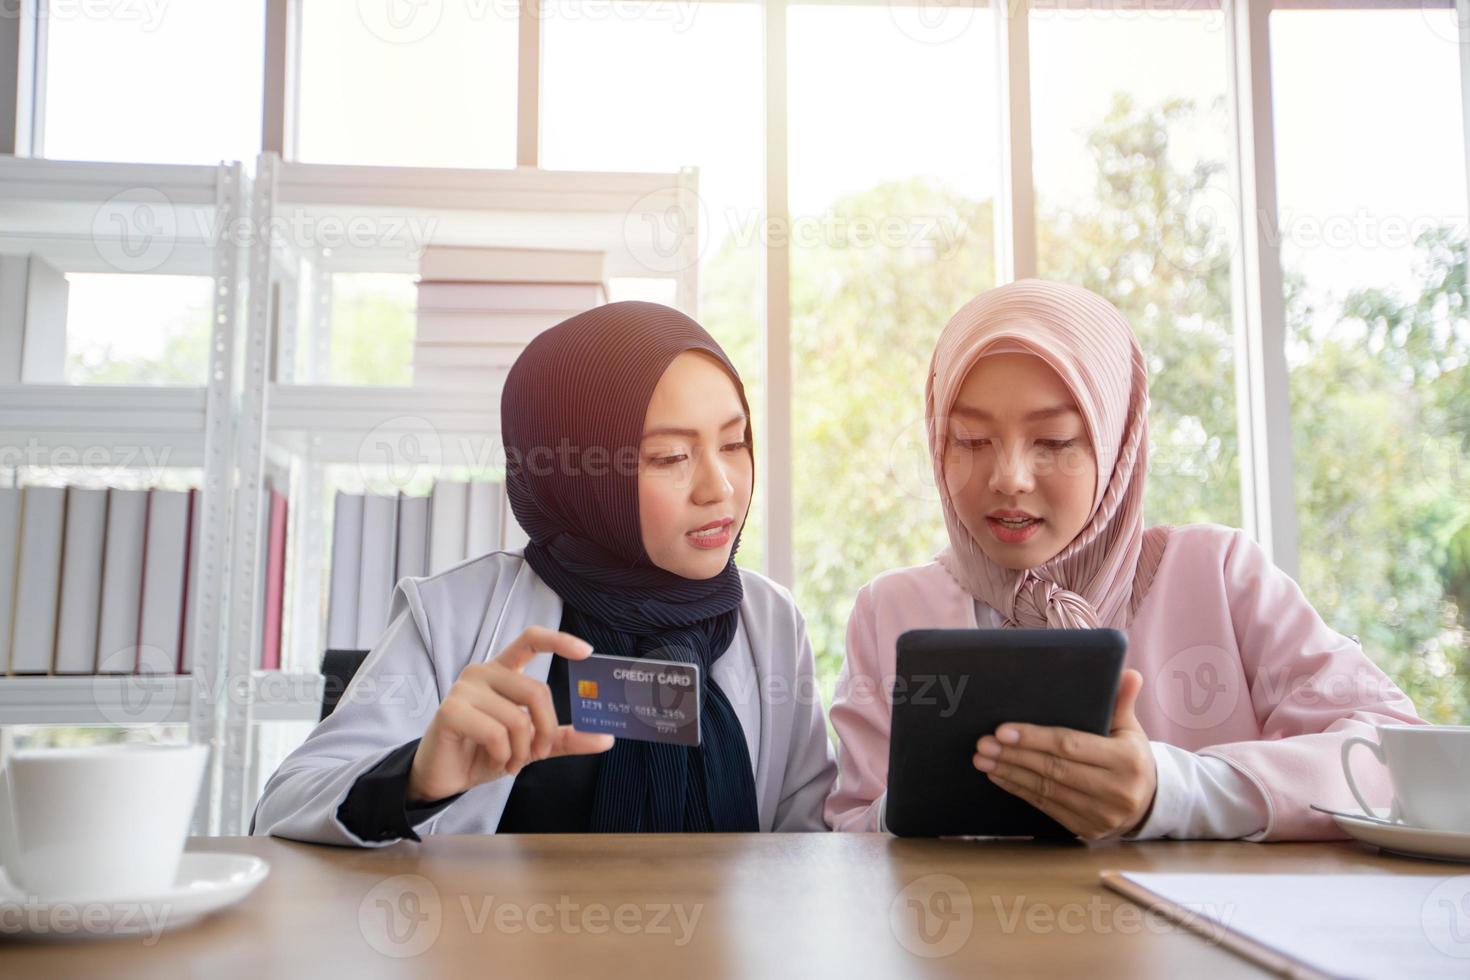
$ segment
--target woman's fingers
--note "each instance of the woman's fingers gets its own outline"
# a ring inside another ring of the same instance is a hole
[[[593,647],[585,641],[565,632],[532,626],[524,631],[494,658],[495,662],[511,670],[521,671],[537,653],[550,652],[574,660],[583,659],[591,654]]]
[[[550,689],[545,683],[519,673],[499,669],[489,679],[489,688],[512,702],[527,708],[534,727],[532,759],[545,758],[551,749],[558,725]]]
[[[535,733],[535,727],[528,714],[519,706],[497,695],[492,695],[493,699],[479,708],[505,728],[510,741],[511,753],[506,764],[506,771],[513,774],[519,771],[527,762],[532,761],[532,739]]]
[[[604,752],[614,744],[613,736],[577,732],[558,723],[550,690],[544,682],[520,673],[536,654],[548,651],[574,660],[590,656],[593,647],[569,633],[531,626],[491,661],[466,666],[441,708],[454,731],[482,746],[499,771],[514,774],[531,761],[562,755]]]
[[[1093,795],[1060,783],[1027,769],[1002,763],[988,774],[992,779],[1020,787],[1041,800],[1050,801],[1080,814],[1089,814],[1097,810],[1100,801]]]
[[[534,758],[536,725],[531,716],[513,699],[508,698],[495,689],[501,677],[522,677],[501,669],[493,668],[482,672],[471,673],[467,671],[455,685],[445,703],[455,702],[467,706],[501,725],[505,730],[511,750],[505,761],[513,772]],[[534,684],[529,678],[521,678]]]
[[[1043,726],[1020,723],[1005,723],[997,728],[993,738],[1005,748],[1013,747],[1042,752],[1105,768],[1116,759],[1117,753],[1109,737],[1058,726]]]
[[[557,723],[548,688],[542,683],[521,675],[498,671],[486,684],[472,687],[461,693],[461,697],[479,711],[503,725],[510,743],[510,752],[506,760],[506,771],[515,773],[528,762],[565,755],[600,753],[612,747],[615,738],[610,734],[578,732],[570,726]],[[518,732],[525,737],[525,749],[517,738]],[[544,751],[536,746],[543,737],[545,741]]]
[[[581,754],[593,754],[606,751],[614,746],[615,740],[611,734],[579,732],[568,725],[558,727],[557,735],[551,753],[552,757]]]
[[[1094,821],[1053,797],[1044,797],[1026,786],[991,774],[989,778],[999,787],[1030,804],[1043,812],[1075,834],[1082,837],[1093,837],[1099,835],[1099,829]]]
[[[1150,760],[1147,743],[1120,736],[1113,739],[1113,763],[1105,769],[1044,752],[1004,746],[989,737],[980,739],[972,763],[999,784],[1020,789],[1032,798],[1051,801],[1079,815],[1088,822],[1093,836],[1100,837],[1126,831],[1143,819],[1156,789],[1144,770]]]
[[[465,700],[445,701],[440,710],[441,715],[453,732],[479,746],[485,753],[491,767],[497,774],[504,769],[512,753],[509,735],[504,726],[490,715]]]
[[[998,755],[988,755],[982,750],[973,757],[977,768],[983,771],[1002,771],[1010,767],[1018,767],[1060,784],[1074,788],[1090,795],[1105,795],[1117,778],[1107,769],[1034,750],[1001,746]]]
[[[1144,731],[1135,714],[1135,706],[1143,684],[1142,674],[1133,668],[1123,671],[1118,691],[1110,731],[1114,733],[1124,730]]]
[[[1001,787],[1048,813],[1079,835],[1095,839],[1126,831],[1146,815],[1156,788],[1147,736],[1140,729],[1135,732],[1128,722],[1140,679],[1136,673],[1124,678],[1121,715],[1125,722],[1107,737],[1064,727],[1007,722],[977,741],[972,763]],[[1070,816],[1066,820],[1046,808],[1053,807]]]

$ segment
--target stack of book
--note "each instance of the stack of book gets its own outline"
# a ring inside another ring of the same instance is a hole
[[[398,579],[436,574],[462,561],[497,550],[523,547],[527,539],[510,511],[502,483],[439,480],[427,497],[337,493],[334,506],[327,626],[327,649],[371,649],[387,626],[391,596]]]
[[[414,350],[414,384],[424,386],[497,390],[520,351],[540,332],[576,314],[607,302],[604,253],[586,251],[433,246],[426,249],[421,262]]]
[[[7,675],[191,673],[193,664],[193,595],[197,591],[200,506],[198,491],[31,486],[0,489],[0,661]]]

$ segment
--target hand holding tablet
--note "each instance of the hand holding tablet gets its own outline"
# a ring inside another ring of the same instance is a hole
[[[1097,840],[1131,832],[1143,823],[1150,812],[1156,788],[1155,767],[1147,736],[1132,711],[1143,680],[1140,672],[1126,669],[1121,678],[1109,732],[1106,736],[1060,727],[1006,722],[994,734],[980,737],[972,763],[996,785],[1032,805],[1080,837]]]
[[[1047,838],[1086,836],[1118,821],[1124,803],[1110,796],[1105,809],[1080,820],[1056,801],[1056,778],[1045,784],[1030,764],[1055,767],[1054,758],[1072,766],[1069,778],[1085,772],[1089,791],[1098,790],[1108,777],[1074,766],[1070,751],[1087,751],[1106,764],[1087,763],[1105,773],[1123,769],[1138,743],[1127,734],[1117,753],[1096,754],[1100,742],[1111,742],[1118,706],[1131,718],[1137,680],[1119,692],[1127,637],[1117,630],[1005,630],[916,630],[899,636],[892,714],[886,823],[899,836],[1025,836]],[[1003,726],[1025,734],[1024,742],[1000,743],[1005,777],[1017,790],[1009,791],[974,765],[982,741]],[[1151,756],[1141,783],[1130,782],[1126,797],[1134,800],[1153,777]],[[1144,753],[1148,742],[1137,729]],[[1067,801],[1088,808],[1070,794]]]

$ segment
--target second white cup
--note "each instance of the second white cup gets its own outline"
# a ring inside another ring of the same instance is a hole
[[[1342,765],[1351,791],[1361,807],[1371,816],[1376,815],[1354,781],[1350,764],[1351,749],[1359,745],[1367,747],[1389,772],[1396,793],[1389,818],[1413,826],[1432,830],[1470,832],[1470,726],[1388,725],[1377,727],[1378,742],[1356,735],[1344,741],[1341,752]]]

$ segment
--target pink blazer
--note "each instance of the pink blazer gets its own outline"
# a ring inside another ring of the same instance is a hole
[[[1312,804],[1355,811],[1339,762],[1341,742],[1350,734],[1369,735],[1376,724],[1421,723],[1409,698],[1348,638],[1326,625],[1297,586],[1242,530],[1207,524],[1175,527],[1152,585],[1128,630],[1127,664],[1144,675],[1136,713],[1149,738],[1229,762],[1253,782],[1267,801],[1266,841],[1342,838],[1331,818],[1308,808]],[[830,716],[839,737],[839,777],[825,805],[825,819],[834,830],[877,830],[879,801],[886,788],[891,693],[897,636],[914,628],[975,628],[974,601],[938,563],[884,572],[859,591],[848,625],[847,651]],[[1355,776],[1369,801],[1387,806],[1393,795],[1387,773],[1364,754],[1356,757]]]

